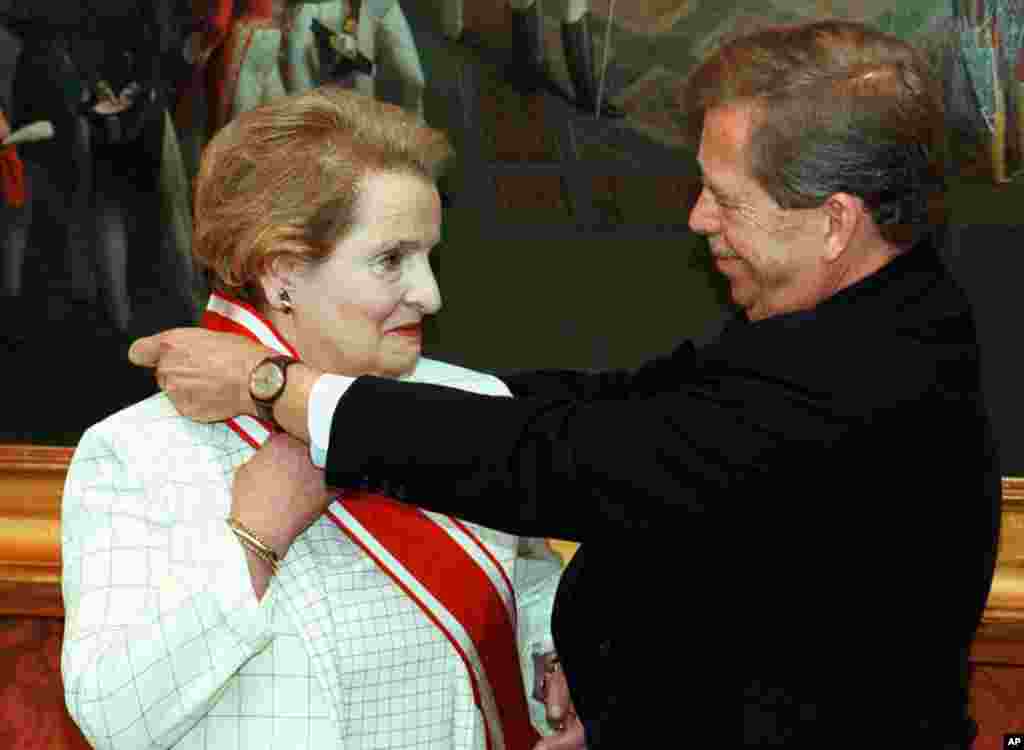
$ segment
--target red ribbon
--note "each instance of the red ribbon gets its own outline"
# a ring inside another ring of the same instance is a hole
[[[26,199],[26,192],[24,172],[24,166],[17,154],[14,145],[0,147],[0,185],[2,185],[2,194],[7,205],[16,208],[20,208],[24,206]]]
[[[513,586],[501,565],[471,529],[452,518],[453,524],[486,556],[512,594],[510,613],[491,579],[463,547],[423,512],[375,493],[347,491],[337,497],[346,512],[370,535],[370,539],[329,509],[326,515],[382,569],[412,600],[435,626],[444,634],[467,667],[475,702],[483,715],[487,750],[497,747],[474,665],[477,658],[493,697],[493,701],[505,749],[509,750],[530,750],[540,738],[530,720],[516,646],[515,597]],[[240,335],[255,341],[262,340],[250,326],[262,326],[264,345],[274,340],[296,358],[298,354],[273,325],[253,305],[214,290],[200,324],[207,329]],[[405,574],[420,585],[459,623],[475,648],[475,657],[460,645],[460,638],[446,626],[436,611],[409,586]],[[260,443],[233,419],[227,424],[253,447]],[[399,565],[396,569],[374,552],[373,543],[379,544]]]

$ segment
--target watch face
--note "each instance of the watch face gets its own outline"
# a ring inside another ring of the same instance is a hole
[[[264,362],[253,371],[250,383],[250,390],[253,398],[261,400],[270,400],[276,396],[284,384],[284,371],[276,362]]]

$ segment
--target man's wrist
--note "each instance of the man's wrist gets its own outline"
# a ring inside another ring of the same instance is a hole
[[[259,418],[261,415],[255,401],[252,397],[251,388],[253,373],[260,364],[269,356],[274,356],[277,352],[266,347],[261,347],[253,350],[244,363],[241,373],[242,380],[240,391],[239,413]]]
[[[317,380],[322,373],[303,362],[299,362],[288,368],[288,377],[285,388],[280,397],[274,402],[273,409],[274,421],[287,433],[308,444],[310,440],[308,420],[308,408],[309,396]]]

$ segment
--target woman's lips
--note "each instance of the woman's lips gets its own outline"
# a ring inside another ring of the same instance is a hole
[[[422,324],[414,324],[396,328],[391,330],[390,333],[392,333],[403,336],[417,338],[421,336],[422,330]]]

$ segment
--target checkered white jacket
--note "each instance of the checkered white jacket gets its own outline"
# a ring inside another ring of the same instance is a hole
[[[261,602],[253,594],[244,550],[226,524],[233,473],[254,450],[224,424],[202,425],[179,415],[164,395],[156,395],[108,418],[86,431],[74,455],[64,491],[62,516],[63,588],[66,617],[62,662],[67,707],[87,738],[96,748],[186,748],[256,750],[262,748],[473,750],[485,748],[484,729],[464,663],[449,642],[404,592],[329,519],[322,518],[296,539]],[[550,613],[562,564],[543,543],[471,525],[513,581],[517,593],[519,650],[525,688],[533,684],[532,654],[551,650]],[[482,392],[508,395],[498,379],[426,359],[411,379],[443,382]],[[537,730],[547,733],[542,704],[527,699]]]

